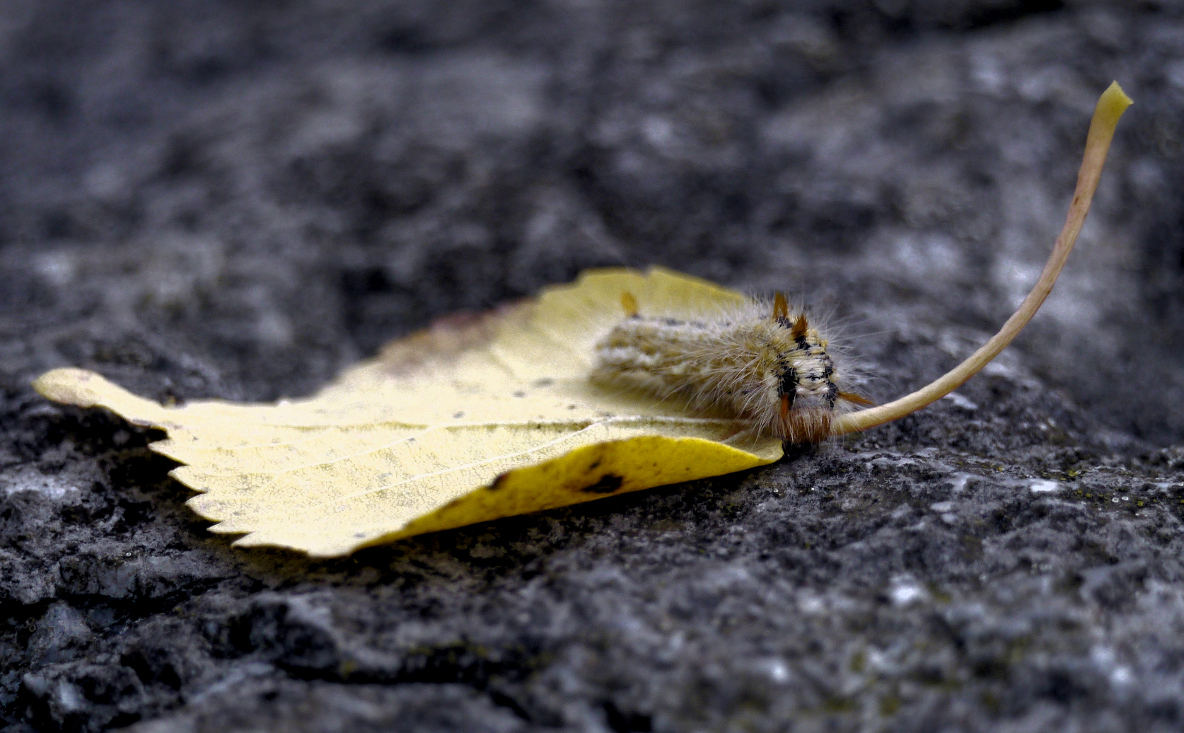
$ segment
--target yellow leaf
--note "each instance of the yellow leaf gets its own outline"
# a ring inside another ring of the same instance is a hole
[[[344,556],[362,547],[477,522],[573,504],[640,489],[728,473],[770,463],[783,456],[779,440],[736,434],[735,418],[688,413],[682,405],[597,387],[589,381],[596,341],[623,318],[621,293],[631,293],[645,312],[712,312],[744,301],[739,293],[657,267],[644,273],[625,269],[589,271],[573,284],[549,288],[536,299],[483,316],[448,319],[388,346],[378,358],[356,366],[310,399],[248,406],[212,400],[168,408],[128,393],[93,372],[59,368],[40,377],[33,386],[51,400],[85,407],[104,406],[134,423],[164,429],[169,439],[151,444],[152,449],[183,464],[171,475],[199,493],[188,504],[220,533],[243,534],[234,545],[286,547],[317,557]]]

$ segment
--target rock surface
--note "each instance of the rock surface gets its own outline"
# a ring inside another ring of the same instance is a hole
[[[1184,230],[1184,10],[1170,3],[869,0],[602,2],[132,2],[6,0],[0,8],[0,731],[249,731],[260,730],[668,731],[1179,730],[1184,724],[1184,469]],[[406,541],[328,563],[277,552],[233,550],[185,507],[186,491],[166,476],[173,464],[145,449],[152,436],[101,412],[59,408],[33,394],[28,381],[52,366],[85,366],[151,398],[264,400],[306,394],[386,341],[454,310],[485,308],[598,265],[661,263],[756,292],[785,287],[841,318],[881,400],[923,383],[969,353],[1003,320],[1030,286],[1064,218],[1093,101],[1113,77],[1133,96],[1078,250],[1037,322],[987,372],[922,414],[759,470]]]

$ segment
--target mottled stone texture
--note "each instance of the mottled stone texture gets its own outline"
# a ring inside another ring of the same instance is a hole
[[[0,9],[0,731],[302,731],[452,730],[463,731],[1169,731],[1184,727],[1184,449],[1184,225],[1184,8],[1175,3],[876,0],[423,1],[7,0]],[[145,447],[152,436],[104,413],[53,406],[32,393],[28,380],[51,366],[81,365],[155,399],[268,399],[305,394],[384,342],[454,310],[487,308],[597,265],[661,263],[756,292],[784,288],[835,314],[882,401],[939,374],[983,341],[1029,288],[1064,218],[1093,101],[1114,77],[1137,99],[1121,126],[1080,248],[1038,320],[1000,360],[951,399],[895,424],[759,470],[401,542],[328,563],[277,552],[234,550],[183,506],[188,494]]]

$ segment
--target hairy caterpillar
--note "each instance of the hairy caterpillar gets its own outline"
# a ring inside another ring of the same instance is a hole
[[[639,389],[661,398],[678,397],[696,408],[721,408],[750,423],[756,432],[773,434],[788,443],[819,442],[831,434],[832,415],[851,404],[871,404],[869,400],[845,389],[846,376],[829,351],[829,340],[812,327],[804,311],[791,313],[785,295],[778,293],[771,304],[754,299],[727,313],[678,317],[641,315],[634,297],[626,292],[621,299],[627,317],[597,345],[597,366],[592,375],[593,381]]]
[[[1084,223],[1118,119],[1132,102],[1115,82],[1100,97],[1092,119],[1074,196],[1065,225],[1035,287],[999,332],[964,362],[926,387],[885,405],[852,411],[853,405],[871,405],[867,399],[849,390],[844,376],[828,349],[829,343],[800,311],[791,314],[785,297],[778,293],[771,305],[754,299],[732,312],[721,314],[642,314],[632,293],[621,293],[626,318],[597,344],[592,382],[641,390],[661,399],[674,397],[685,400],[692,409],[721,409],[748,424],[748,429],[776,436],[786,443],[816,443],[834,435],[862,430],[902,417],[954,391],[1002,351],[1028,322],[1051,291]]]

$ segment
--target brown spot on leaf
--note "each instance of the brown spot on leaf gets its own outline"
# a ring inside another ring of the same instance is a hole
[[[426,329],[409,335],[384,347],[380,354],[380,359],[389,372],[395,375],[402,375],[434,365],[445,365],[455,362],[457,356],[466,351],[483,348],[495,337],[499,323],[525,322],[531,311],[527,303],[509,303],[486,313],[455,313],[438,319]]]
[[[593,484],[592,484],[580,490],[585,493],[606,494],[615,492],[621,487],[623,480],[621,476],[610,474],[606,474]]]

